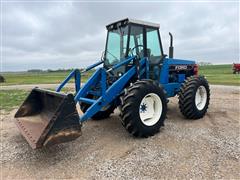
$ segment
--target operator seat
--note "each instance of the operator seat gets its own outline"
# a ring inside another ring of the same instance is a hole
[[[160,76],[160,72],[162,64],[162,62],[165,56],[155,56],[151,54],[151,49],[147,49],[147,56],[149,60],[149,74],[150,78],[155,80],[159,80]]]
[[[149,75],[150,79],[159,80],[160,76],[161,67],[162,67],[163,60],[166,56],[167,55],[159,56],[155,56],[151,55],[151,49],[147,48],[147,55],[149,62]],[[144,50],[141,50],[140,54],[140,58],[144,57]]]
[[[160,63],[158,59],[152,55],[151,54],[151,49],[149,48],[147,48],[147,55],[149,62],[149,73],[150,79],[152,79],[157,80],[159,77],[159,66],[158,68],[159,63]],[[144,57],[144,50],[141,50],[140,54],[140,58]]]

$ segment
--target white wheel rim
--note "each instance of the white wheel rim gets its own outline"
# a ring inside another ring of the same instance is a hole
[[[156,124],[159,120],[161,116],[162,112],[162,102],[160,98],[157,94],[153,93],[150,93],[146,95],[142,100],[139,107],[139,112],[140,118],[143,124],[147,126],[152,126]]]
[[[205,106],[207,101],[207,92],[205,87],[204,86],[200,86],[197,90],[196,92],[195,99],[195,104],[198,110],[200,110],[204,109]]]

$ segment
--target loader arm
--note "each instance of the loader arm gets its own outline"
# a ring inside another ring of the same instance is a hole
[[[99,111],[105,106],[111,103],[117,98],[118,98],[121,93],[126,85],[137,73],[137,66],[133,65],[128,71],[124,73],[125,74],[117,79],[114,83],[109,86],[107,84],[107,73],[112,70],[114,70],[122,66],[127,64],[132,61],[135,60],[135,57],[129,57],[120,64],[115,65],[111,69],[107,70],[104,68],[99,68],[86,83],[78,92],[74,98],[76,102],[82,102],[87,103],[92,105],[87,109],[87,110],[80,118],[80,122],[86,121]],[[100,80],[101,87],[100,92],[94,92],[102,95],[97,99],[93,100],[85,97],[94,85],[95,87]],[[147,71],[146,68],[147,60],[144,58],[140,60],[139,65],[141,70],[140,73],[141,77],[146,78]]]
[[[86,112],[80,117],[80,122],[88,120],[104,107],[113,102],[121,93],[126,85],[134,76],[138,74],[139,79],[148,77],[148,62],[145,57],[139,60],[134,56],[125,59],[120,62],[109,69],[101,68],[97,69],[95,72],[83,86],[84,87],[80,87],[81,81],[81,72],[77,69],[73,70],[64,81],[60,84],[56,90],[58,92],[60,92],[70,79],[74,77],[75,79],[75,86],[76,94],[74,98],[75,102],[78,103],[84,102],[90,105]],[[120,77],[112,84],[108,87],[107,79],[108,73],[130,63],[132,61],[139,61],[139,69],[135,64]],[[91,99],[87,98],[88,92],[101,95],[96,99]],[[96,86],[100,81],[100,87],[101,87],[99,91],[92,91],[91,88]],[[87,68],[84,72],[85,72],[101,64],[100,62],[92,65]]]

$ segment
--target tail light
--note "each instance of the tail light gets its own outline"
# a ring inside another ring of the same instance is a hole
[[[194,66],[193,73],[194,71],[194,75],[198,75],[198,65],[196,63]]]

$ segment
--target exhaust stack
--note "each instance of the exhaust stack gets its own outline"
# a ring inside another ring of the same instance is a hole
[[[169,54],[169,58],[173,58],[174,49],[173,44],[173,37],[171,33],[169,32],[170,37],[170,41]]]

